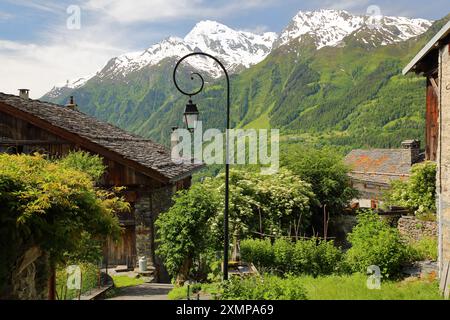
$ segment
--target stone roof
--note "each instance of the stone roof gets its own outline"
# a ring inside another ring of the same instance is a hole
[[[172,161],[170,151],[163,146],[151,140],[132,134],[110,124],[99,120],[76,110],[52,103],[29,99],[24,99],[14,95],[5,94],[0,92],[0,111],[2,110],[1,103],[5,104],[42,120],[52,126],[57,127],[87,140],[99,146],[114,152],[125,159],[130,160],[140,165],[153,170],[169,180],[176,180],[187,176],[203,165],[195,164],[177,164]]]
[[[362,150],[358,149],[350,152],[345,158],[345,162],[352,170],[349,175],[352,179],[379,184],[388,184],[393,180],[404,180],[408,178],[410,174],[411,164],[411,160],[410,156],[408,157],[410,150],[398,149],[382,149]]]

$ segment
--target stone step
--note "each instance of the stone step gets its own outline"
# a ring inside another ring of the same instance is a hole
[[[116,270],[114,271],[118,273],[122,272],[126,272],[134,270],[133,269],[128,267],[127,265],[120,265],[116,266],[114,270]]]

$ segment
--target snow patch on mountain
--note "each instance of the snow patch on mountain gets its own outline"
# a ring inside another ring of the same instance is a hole
[[[236,71],[241,66],[247,68],[262,61],[271,51],[273,43],[277,38],[277,33],[269,32],[260,35],[249,32],[234,30],[216,21],[200,21],[183,40],[194,50],[211,53],[224,63],[227,68],[232,72]],[[220,76],[221,71],[209,63],[207,63],[209,72],[216,76]],[[198,66],[195,62],[193,66]],[[202,67],[206,67],[204,63]]]
[[[56,98],[65,92],[73,90],[81,87],[86,84],[87,81],[92,78],[95,74],[85,76],[81,77],[70,80],[66,80],[66,82],[54,86],[45,96],[49,97],[50,98]]]
[[[385,45],[410,39],[423,33],[431,26],[432,22],[424,19],[413,19],[402,17],[393,17],[383,16],[375,17],[363,15],[353,15],[343,10],[321,10],[317,11],[309,11],[305,12],[301,11],[294,17],[289,25],[283,30],[274,46],[278,47],[288,43],[293,40],[305,35],[309,35],[313,38],[318,49],[327,46],[336,46],[340,44],[342,40],[353,33],[361,33],[360,30],[370,30],[371,32],[385,36],[380,45]],[[360,39],[365,43],[369,43],[373,37],[369,34],[369,39]]]
[[[373,17],[361,15],[353,15],[343,10],[321,10],[315,11],[299,12],[279,36],[271,31],[261,34],[235,30],[215,21],[208,20],[197,23],[194,27],[184,38],[170,37],[158,43],[143,51],[127,53],[112,59],[98,72],[94,75],[69,81],[63,85],[54,87],[48,94],[53,98],[64,92],[81,87],[92,77],[96,76],[100,79],[119,79],[144,68],[157,65],[166,58],[178,59],[189,53],[199,51],[212,54],[222,62],[230,73],[238,72],[262,61],[272,50],[293,41],[298,40],[304,35],[309,35],[315,42],[317,49],[329,46],[337,46],[344,45],[343,40],[351,35],[364,44],[372,46],[384,45],[407,40],[423,33],[431,26],[432,22],[424,19],[411,19],[403,17]],[[222,70],[210,58],[195,56],[184,61],[195,69],[217,78],[223,75]]]
[[[189,53],[196,51],[206,52],[212,54],[222,61],[231,73],[242,68],[247,68],[261,61],[271,52],[272,46],[277,37],[275,33],[270,32],[260,35],[242,31],[237,31],[217,22],[208,20],[197,23],[193,29],[186,35],[184,39],[173,37],[166,39],[142,52],[138,52],[128,53],[115,58],[99,73],[100,78],[109,77],[113,77],[117,75],[125,76],[130,73],[142,69],[143,67],[156,65],[166,58],[179,58]],[[198,69],[206,72],[210,75],[216,77],[221,76],[221,70],[216,67],[214,62],[202,57],[194,57],[185,62]]]

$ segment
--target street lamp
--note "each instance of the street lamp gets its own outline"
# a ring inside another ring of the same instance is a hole
[[[199,113],[196,104],[193,104],[192,100],[189,100],[188,104],[186,106],[184,114],[184,122],[188,130],[192,132],[196,129],[197,124],[199,116]]]
[[[182,62],[189,57],[198,55],[210,58],[216,62],[221,68],[226,76],[227,90],[226,119],[226,152],[225,175],[225,192],[224,227],[224,246],[223,269],[223,280],[228,280],[228,261],[229,239],[229,159],[229,140],[230,118],[230,83],[228,74],[223,64],[215,57],[209,54],[201,52],[194,52],[182,57],[177,63],[173,72],[173,81],[178,91],[187,96],[189,96],[189,102],[186,106],[184,114],[184,123],[191,132],[195,129],[199,114],[196,104],[193,104],[191,98],[201,92],[204,86],[204,78],[198,73],[191,73],[191,80],[194,80],[194,76],[197,76],[201,81],[201,86],[197,91],[191,92],[185,92],[179,87],[176,81],[176,73],[177,69]]]

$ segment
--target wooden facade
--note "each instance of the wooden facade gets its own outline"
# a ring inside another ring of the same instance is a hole
[[[441,280],[441,290],[450,296],[450,284],[445,289],[445,281],[450,278],[449,268],[450,260],[450,149],[450,22],[446,23],[438,33],[429,41],[403,70],[403,74],[413,73],[425,76],[427,81],[426,94],[426,148],[428,160],[436,161],[437,165],[436,186],[436,195],[438,230],[438,261]]]
[[[171,196],[177,190],[190,187],[191,175],[189,171],[178,178],[168,178],[153,168],[148,168],[96,143],[60,128],[20,110],[15,110],[13,106],[0,102],[0,152],[32,154],[36,152],[55,158],[63,157],[71,151],[76,151],[80,150],[101,156],[106,167],[106,171],[98,185],[103,188],[108,189],[114,186],[122,186],[127,188],[123,195],[131,206],[133,212],[119,214],[119,219],[123,228],[123,235],[120,242],[107,241],[107,245],[104,249],[104,261],[111,265],[126,264],[130,266],[136,266],[138,254],[148,254],[151,263],[155,263],[154,222],[160,212],[167,209],[171,202]],[[142,239],[144,250],[139,251],[137,247],[137,239]],[[141,233],[145,233],[145,237],[139,237]],[[119,143],[128,143],[118,139]],[[161,153],[160,149],[154,152]],[[161,147],[155,144],[155,148]]]
[[[426,160],[435,161],[437,160],[438,141],[439,129],[439,110],[438,97],[436,89],[435,84],[439,82],[436,74],[428,76],[427,80],[426,97],[426,130],[425,134],[426,144]]]

